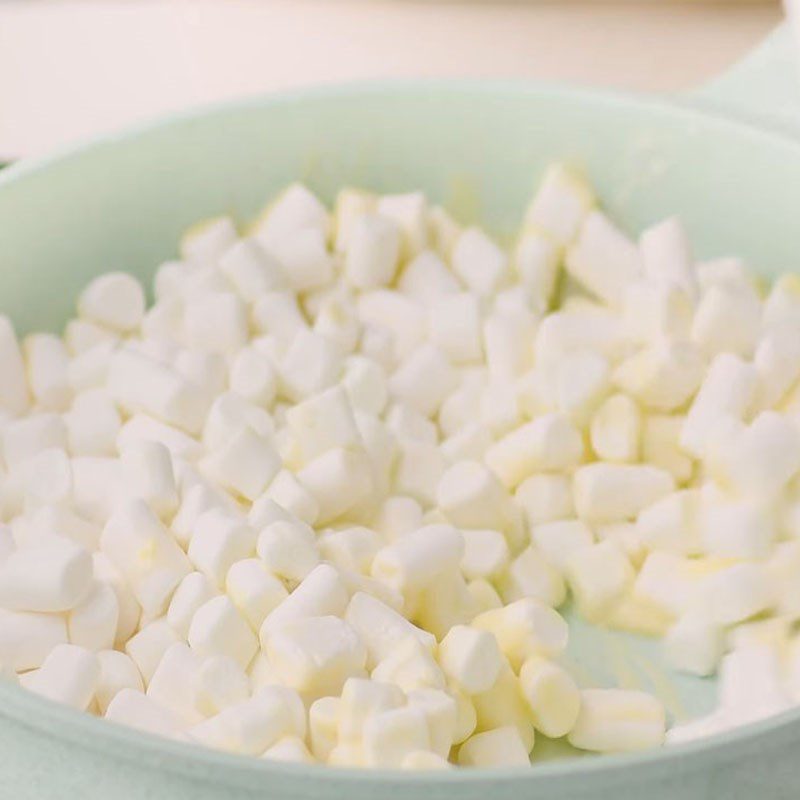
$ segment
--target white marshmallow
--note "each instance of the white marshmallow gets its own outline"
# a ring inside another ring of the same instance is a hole
[[[770,608],[775,600],[775,588],[771,582],[769,573],[762,563],[746,562],[734,564],[708,576],[704,582],[701,591],[701,598],[708,615],[711,619],[725,625],[741,622]]]
[[[3,455],[7,468],[12,469],[42,451],[51,448],[66,449],[67,444],[66,429],[62,418],[52,413],[42,413],[13,421],[4,426],[2,430],[2,441]]]
[[[558,607],[565,601],[566,589],[561,573],[534,547],[527,547],[512,561],[507,570],[498,582],[498,587],[505,603],[527,597],[532,597],[552,607]]]
[[[686,231],[678,218],[670,217],[648,228],[640,235],[639,242],[645,275],[659,284],[677,286],[690,298],[694,298],[698,290],[697,279],[692,255]]]
[[[316,700],[309,706],[309,718],[308,722],[310,749],[317,761],[325,762],[336,745],[338,735],[339,719],[342,702],[339,697],[324,697]]]
[[[757,374],[755,368],[735,355],[723,352],[713,360],[695,398],[690,407],[681,433],[680,444],[684,450],[697,457],[702,456],[715,421],[725,414],[740,420],[745,416],[753,401],[757,380]]]
[[[390,284],[396,271],[401,241],[399,227],[394,220],[380,214],[371,214],[367,213],[355,218],[349,227],[344,262],[344,273],[349,283],[360,289],[371,289]]]
[[[616,462],[632,462],[638,460],[641,428],[641,413],[635,402],[625,395],[615,394],[605,400],[592,418],[590,426],[590,435],[592,448],[600,460]]]
[[[124,576],[139,603],[148,615],[163,613],[173,592],[183,577],[191,571],[189,560],[143,500],[134,500],[120,506],[111,516],[103,531],[100,542],[101,550]]]
[[[252,303],[263,293],[284,289],[287,284],[287,279],[279,262],[256,239],[242,239],[229,247],[219,258],[219,270],[229,281],[243,302]]]
[[[224,586],[228,571],[235,562],[250,557],[255,551],[256,535],[252,528],[240,519],[219,509],[210,509],[199,516],[195,523],[194,530],[188,549],[187,554],[194,567],[203,573],[219,587]]]
[[[163,521],[171,519],[178,508],[178,497],[170,452],[164,445],[158,442],[146,441],[128,447],[122,453],[121,458],[126,492],[145,501],[159,518]]]
[[[50,652],[40,668],[23,676],[22,685],[27,689],[56,702],[68,705],[82,711],[86,710],[92,701],[99,681],[100,673],[99,665],[95,654],[88,650],[71,644],[59,644]]]
[[[405,194],[383,195],[378,200],[376,210],[381,215],[395,222],[401,232],[402,241],[401,248],[401,256],[403,260],[410,260],[428,245],[428,205],[425,197],[420,191]]]
[[[110,272],[99,276],[89,283],[80,296],[78,302],[78,312],[81,317],[105,327],[123,333],[134,330],[139,324],[144,314],[145,302],[144,292],[139,282],[130,274],[119,272]]]
[[[643,461],[666,470],[672,474],[678,484],[685,483],[693,474],[693,463],[692,458],[682,451],[679,441],[685,418],[680,416],[654,414],[644,416],[642,423],[641,444],[641,456]]]
[[[278,260],[291,288],[298,292],[306,291],[329,285],[333,278],[334,270],[333,259],[327,251],[324,232],[315,228],[306,228],[295,232],[290,236],[280,237],[265,243],[268,249]],[[260,239],[265,240],[258,234]]]
[[[281,738],[274,744],[265,750],[261,757],[268,760],[287,763],[306,764],[310,764],[314,763],[314,759],[303,740],[296,736],[286,736]]]
[[[657,746],[663,743],[665,732],[665,710],[658,700],[645,692],[614,689],[586,689],[581,692],[581,706],[577,721],[568,736],[569,743],[579,749],[610,753],[635,751]]]
[[[256,405],[267,408],[271,407],[275,399],[277,391],[277,378],[272,364],[269,358],[254,347],[242,348],[231,363],[229,380],[231,391],[243,397]]]
[[[528,423],[506,435],[489,448],[485,455],[486,464],[495,472],[506,487],[513,489],[534,472],[563,472],[577,465],[583,456],[583,444],[580,434],[567,417],[560,414],[548,414]]]
[[[699,529],[702,497],[701,491],[689,489],[669,494],[643,509],[639,514],[636,521],[636,531],[644,547],[650,550],[657,550],[675,553],[679,555],[691,555],[698,554],[700,547]]]
[[[474,629],[464,625],[458,625],[451,628],[440,644],[438,652],[438,660],[447,677],[468,695],[488,691],[494,684],[500,672],[504,660],[493,635],[487,631]]]
[[[340,517],[368,497],[373,487],[370,460],[363,451],[337,447],[327,451],[310,462],[297,473],[298,480],[317,502],[319,509],[317,524],[321,525]]]
[[[63,612],[75,608],[86,598],[91,589],[92,563],[90,555],[82,546],[62,537],[52,536],[41,541],[16,550],[0,563],[0,607],[13,611]]]
[[[589,523],[615,522],[635,518],[641,510],[674,490],[674,480],[668,472],[652,466],[602,463],[596,463],[579,467],[573,476],[573,496],[578,517]]]
[[[299,308],[295,295],[288,291],[274,291],[261,294],[254,302],[251,315],[253,325],[257,331],[264,335],[273,336],[280,345],[288,345],[294,336],[303,331],[308,331],[308,325]]]
[[[431,750],[441,758],[446,759],[454,742],[458,724],[458,706],[456,701],[447,691],[431,688],[420,688],[412,690],[408,693],[408,707],[419,709],[425,715],[427,724]]]
[[[189,644],[201,654],[217,654],[231,656],[244,670],[252,659],[258,649],[258,640],[243,617],[239,613],[236,607],[227,596],[221,595],[205,602],[194,614],[188,633]]]
[[[319,564],[305,578],[286,598],[267,615],[260,629],[262,643],[268,635],[290,621],[307,617],[328,616],[343,616],[348,603],[348,594],[342,579],[334,568],[326,564]]]
[[[520,671],[520,683],[523,694],[530,708],[532,721],[536,730],[551,738],[559,738],[568,734],[575,725],[580,711],[581,695],[577,685],[568,672],[551,661],[535,656],[525,661]]]
[[[67,630],[65,620],[60,616],[48,614],[8,611],[0,608],[0,661],[18,673],[40,667],[49,653],[56,647],[67,642]]]
[[[565,264],[568,273],[584,287],[609,305],[619,307],[622,303],[626,287],[640,276],[643,270],[642,259],[637,247],[602,212],[592,211],[585,217],[576,242],[567,250]]]
[[[170,645],[163,653],[148,682],[146,693],[148,697],[173,714],[185,725],[192,725],[201,721],[205,715],[196,706],[194,689],[197,675],[202,663],[201,657],[183,642],[177,642]]]
[[[149,684],[166,652],[180,640],[165,618],[159,618],[140,627],[138,632],[125,643],[125,651],[135,663],[145,683]]]
[[[102,582],[95,582],[90,592],[81,603],[71,610],[67,619],[69,638],[71,643],[92,651],[109,650],[113,649],[116,640],[120,609],[116,593],[110,585]]]
[[[367,413],[377,415],[382,412],[388,399],[388,383],[385,371],[380,364],[364,356],[356,355],[348,358],[345,365],[345,372],[342,383],[353,408]]]
[[[121,418],[115,405],[103,390],[91,390],[75,396],[70,412],[63,416],[66,425],[69,452],[74,456],[109,456],[115,454],[115,446],[121,430]]]
[[[259,239],[267,244],[306,229],[311,229],[327,233],[330,223],[328,212],[320,201],[307,187],[300,183],[292,183],[281,194],[265,211],[263,219],[259,222],[256,232]]]
[[[683,406],[696,392],[704,379],[705,361],[697,347],[691,343],[660,340],[642,349],[625,360],[614,371],[613,379],[618,386],[647,408],[664,412],[673,411]]]
[[[508,496],[497,478],[487,467],[477,461],[463,461],[452,465],[443,474],[436,490],[436,502],[448,519],[456,526],[468,528],[486,528],[504,530],[508,521]]]
[[[258,536],[257,551],[261,560],[268,570],[286,580],[298,583],[303,580],[319,564],[319,553],[314,532],[308,525],[299,521],[293,522],[281,520],[276,520],[265,527]]]
[[[710,357],[725,352],[736,354],[744,358],[752,357],[761,331],[761,303],[755,291],[751,289],[745,290],[718,285],[710,288],[705,292],[696,309],[692,327],[692,337]]]
[[[301,699],[295,693],[281,687],[265,687],[248,699],[227,707],[217,714],[191,727],[188,732],[192,738],[209,747],[249,755],[259,755],[286,735],[305,736],[305,722]]]
[[[442,351],[453,364],[466,364],[479,361],[482,355],[481,309],[478,297],[470,292],[458,292],[445,295],[428,305],[428,327],[430,342]]]
[[[95,691],[95,699],[101,714],[105,715],[110,704],[116,695],[126,688],[139,692],[143,692],[144,688],[139,671],[132,659],[124,653],[113,650],[104,650],[96,654],[100,670],[100,674]]]
[[[457,294],[461,288],[460,283],[439,256],[430,251],[423,251],[406,264],[397,281],[397,289],[411,299],[426,306],[437,304],[448,296]]]
[[[410,707],[381,711],[369,717],[364,724],[363,746],[365,763],[373,767],[400,767],[409,754],[418,750],[431,749],[430,736],[426,716],[421,709]]]
[[[464,553],[459,567],[467,579],[497,577],[507,565],[509,560],[509,548],[505,537],[500,531],[489,529],[465,529],[461,531],[464,544]]]
[[[211,580],[201,572],[191,572],[182,579],[171,598],[166,616],[169,623],[180,637],[186,638],[192,618],[199,607],[218,594],[217,590]]]
[[[422,526],[422,509],[416,500],[410,497],[398,496],[390,496],[382,503],[374,524],[375,529],[390,541],[395,539]]]
[[[399,538],[376,554],[372,562],[371,574],[396,589],[405,593],[418,591],[428,586],[445,572],[457,568],[464,553],[464,542],[461,533],[453,527],[446,525],[429,525]]]
[[[622,313],[622,322],[625,333],[630,340],[640,345],[653,344],[663,337],[669,340],[681,341],[689,338],[694,310],[690,295],[671,281],[665,284],[653,279],[643,279],[626,288]]]
[[[554,239],[534,229],[523,233],[515,249],[515,265],[519,278],[528,291],[535,309],[541,312],[547,311],[551,305],[559,273],[560,264],[559,249]]]
[[[469,767],[526,767],[530,765],[527,749],[517,728],[513,724],[478,733],[469,738],[460,748],[458,756],[459,765]]]
[[[206,657],[193,675],[192,688],[194,706],[205,716],[211,716],[234,704],[245,701],[250,696],[250,682],[248,676],[235,660],[223,655]]]
[[[70,359],[66,347],[59,337],[49,334],[35,334],[26,337],[22,344],[27,368],[28,383],[37,406],[44,410],[64,411],[69,404],[72,394],[68,369]]]
[[[228,595],[253,629],[257,631],[268,614],[287,598],[288,593],[281,582],[269,572],[265,565],[258,559],[246,559],[234,563],[227,572],[225,588]]]
[[[125,687],[120,690],[109,703],[105,715],[107,720],[125,725],[147,733],[166,738],[178,738],[180,727],[179,720],[170,712],[141,692],[133,688]]]
[[[423,344],[403,361],[390,379],[389,384],[390,393],[425,416],[432,416],[438,409],[443,401],[457,384],[457,375],[445,354],[438,348],[429,344]]]
[[[555,164],[547,168],[538,190],[525,215],[525,227],[540,229],[559,244],[567,244],[576,237],[586,215],[595,204],[593,193],[586,181],[563,164]]]
[[[410,639],[415,641],[424,648],[430,650],[435,646],[435,638],[428,632],[418,628],[402,615],[381,600],[363,592],[355,592],[346,608],[345,619],[359,635],[367,648],[368,656],[367,666],[370,668],[392,656],[404,642]]]
[[[508,665],[503,665],[497,681],[487,692],[474,695],[470,698],[475,707],[477,720],[476,731],[481,732],[510,725],[515,728],[525,751],[529,753],[534,748],[535,734],[527,704],[524,697],[519,680]]]
[[[380,535],[373,530],[362,526],[354,526],[337,530],[333,530],[323,533],[319,540],[319,548],[321,556],[339,569],[354,571],[360,573],[368,573],[371,564],[382,543]]]
[[[280,379],[283,392],[289,399],[298,402],[304,398],[317,393],[329,387],[339,380],[343,369],[343,361],[341,352],[338,346],[322,335],[301,330],[292,340],[284,356],[278,366]]]
[[[700,613],[688,613],[680,618],[668,631],[664,639],[664,649],[669,663],[676,669],[699,676],[708,676],[715,672],[724,651],[724,639],[723,630],[719,624],[708,619]]]
[[[529,525],[533,525],[568,518],[574,516],[574,509],[572,499],[572,492],[569,478],[563,475],[553,474],[534,474],[529,477],[518,486],[514,496],[517,504],[522,508]]]
[[[483,327],[483,343],[489,375],[496,380],[512,380],[531,367],[533,351],[532,344],[536,323],[535,317],[526,309],[520,310],[513,309],[509,312],[496,310],[486,318]]]
[[[566,646],[568,633],[566,623],[557,612],[534,598],[523,598],[500,608],[491,610],[478,615],[471,623],[473,627],[493,633],[500,648],[514,669],[518,669],[527,658],[533,655],[555,656],[561,653]]]
[[[423,341],[426,331],[426,314],[423,305],[396,291],[379,289],[359,294],[357,301],[357,307],[359,318],[365,326],[388,332],[391,336],[393,358],[401,359],[406,357]],[[361,345],[365,355],[371,355],[378,342],[373,342],[368,345],[366,341]]]
[[[339,694],[347,678],[363,675],[366,659],[366,650],[355,630],[343,620],[333,616],[299,618],[285,623],[275,630],[269,632],[263,643],[266,654],[283,684],[314,697]]]
[[[224,488],[237,494],[252,502],[262,494],[281,467],[281,459],[271,441],[248,426],[243,428],[226,443],[205,457],[200,463],[201,469],[211,478]]]
[[[563,519],[533,525],[531,532],[531,540],[540,553],[556,568],[563,571],[576,553],[593,544],[594,536],[590,528],[579,520],[571,519]]]
[[[0,381],[0,407],[14,414],[21,414],[29,409],[30,397],[22,355],[13,325],[7,316],[0,314],[0,364],[2,364],[2,373]]]

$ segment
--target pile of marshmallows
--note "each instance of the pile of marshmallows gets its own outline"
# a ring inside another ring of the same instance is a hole
[[[528,765],[536,735],[566,738],[576,748],[600,752],[631,751],[700,736],[785,709],[800,698],[800,642],[790,628],[800,612],[800,279],[784,276],[765,294],[736,258],[696,263],[677,220],[662,221],[633,242],[598,210],[590,187],[562,166],[548,170],[510,255],[477,228],[463,228],[419,193],[380,196],[345,188],[330,212],[300,184],[287,188],[242,239],[229,218],[216,219],[185,234],[178,259],[158,267],[152,308],[135,278],[119,272],[100,275],[84,290],[62,337],[32,333],[19,344],[9,320],[0,319],[0,441],[2,453],[0,552],[0,671],[35,693],[152,733],[267,759],[387,768]],[[668,730],[662,702],[644,691],[582,687],[560,662],[569,628],[556,610],[570,597],[586,620],[661,637],[674,667],[700,676],[720,672],[720,704],[712,716]]]

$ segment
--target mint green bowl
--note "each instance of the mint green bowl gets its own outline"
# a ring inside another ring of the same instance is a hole
[[[342,184],[359,184],[382,192],[422,188],[466,221],[480,220],[501,236],[514,230],[535,181],[550,160],[565,159],[584,166],[613,216],[633,230],[678,211],[687,225],[699,255],[741,254],[766,275],[799,266],[800,239],[800,125],[785,32],[778,32],[735,71],[702,92],[671,100],[504,82],[408,83],[352,86],[271,96],[172,119],[39,162],[23,163],[0,174],[0,307],[11,314],[21,330],[57,328],[67,317],[77,293],[88,278],[102,271],[125,268],[148,280],[159,261],[171,256],[181,229],[202,218],[227,212],[245,221],[282,185],[301,178],[329,201]],[[800,794],[800,710],[696,744],[631,756],[572,759],[539,764],[530,770],[485,770],[408,774],[287,766],[222,754],[152,738],[55,705],[10,685],[0,686],[0,800],[243,800],[249,798],[344,800],[484,800],[611,800],[618,797],[653,800],[795,800]],[[572,659],[596,681],[613,680],[621,652],[626,671],[650,664],[643,681],[660,669],[654,643],[608,635],[576,623]],[[689,715],[703,713],[712,703],[714,683],[671,676],[669,692]]]

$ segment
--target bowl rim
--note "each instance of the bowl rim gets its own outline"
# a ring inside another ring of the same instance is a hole
[[[554,788],[554,784],[605,777],[612,781],[635,770],[643,777],[674,770],[678,761],[683,774],[701,769],[709,756],[727,764],[752,754],[752,745],[758,738],[761,749],[783,742],[787,734],[800,742],[800,706],[717,735],[685,743],[631,753],[560,759],[525,768],[481,768],[417,771],[366,769],[289,764],[205,748],[194,743],[160,737],[102,719],[43,698],[15,684],[0,682],[0,720],[6,719],[50,739],[79,741],[81,748],[103,755],[195,779],[204,778],[220,786],[239,787],[265,786],[264,779],[272,778],[341,788],[391,784],[417,789],[459,785],[495,787],[501,782],[532,789]],[[786,131],[762,127],[749,119],[706,106],[703,100],[689,94],[673,96],[510,79],[449,78],[445,79],[360,80],[290,89],[218,102],[158,116],[117,131],[69,144],[45,155],[21,159],[0,171],[0,191],[51,168],[92,154],[95,150],[127,145],[169,127],[269,107],[335,99],[367,99],[389,94],[405,95],[443,93],[479,96],[549,97],[609,107],[633,107],[642,112],[684,117],[687,121],[700,120],[795,151],[800,150],[800,140]]]

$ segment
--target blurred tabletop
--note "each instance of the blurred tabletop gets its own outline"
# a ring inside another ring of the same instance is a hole
[[[0,159],[35,154],[171,110],[278,88],[362,78],[453,76],[518,77],[671,92],[699,84],[737,60],[780,20],[780,6],[769,2],[661,2],[657,0],[558,2],[437,2],[429,0],[113,0],[86,2],[65,0],[0,0]]]

